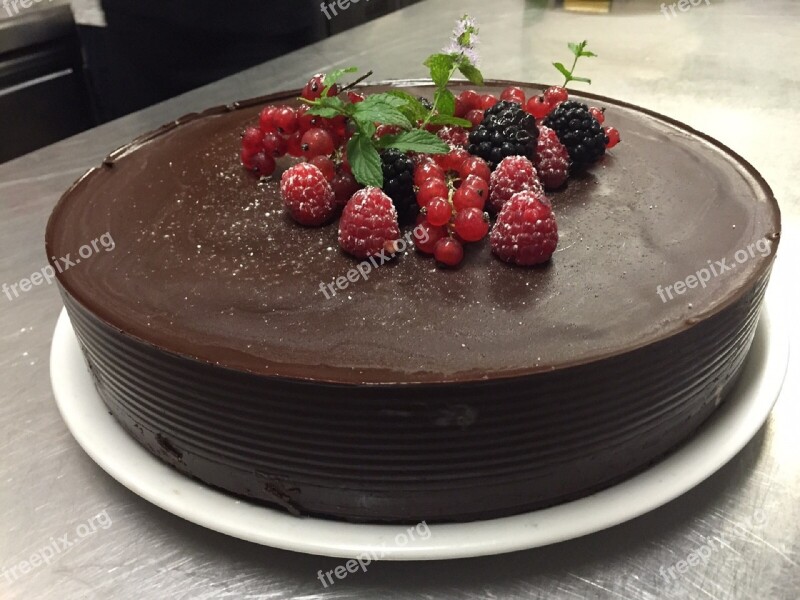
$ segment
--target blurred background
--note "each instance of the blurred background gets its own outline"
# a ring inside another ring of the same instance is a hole
[[[0,163],[22,155],[85,130],[217,80],[423,0],[277,0],[85,0],[0,0]],[[527,4],[543,8],[581,12],[658,12],[662,0],[526,0]]]

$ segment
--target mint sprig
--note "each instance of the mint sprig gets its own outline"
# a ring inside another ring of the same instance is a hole
[[[579,43],[568,43],[568,46],[574,57],[573,63],[571,69],[567,69],[562,63],[558,62],[551,63],[565,78],[565,82],[563,88],[573,81],[591,84],[591,79],[583,77],[576,77],[574,73],[578,60],[582,57],[596,57],[597,55],[591,51],[585,50],[588,42],[585,40]]]

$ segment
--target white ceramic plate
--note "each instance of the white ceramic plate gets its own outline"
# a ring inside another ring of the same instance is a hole
[[[105,407],[94,386],[66,312],[62,312],[56,326],[51,353],[51,377],[56,401],[66,424],[78,443],[102,469],[135,493],[163,509],[185,519],[218,532],[268,546],[312,554],[348,558],[396,560],[435,560],[490,555],[542,546],[586,535],[625,522],[667,503],[697,485],[735,456],[760,429],[773,407],[782,386],[788,362],[788,336],[776,311],[775,302],[769,301],[765,307],[745,369],[735,391],[697,435],[683,447],[648,470],[613,487],[587,497],[550,508],[511,517],[462,524],[420,525],[409,533],[407,526],[351,524],[312,518],[299,518],[227,495],[188,478],[159,461],[125,433]]]

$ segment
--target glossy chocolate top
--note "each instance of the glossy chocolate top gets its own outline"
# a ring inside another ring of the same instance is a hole
[[[285,93],[185,117],[120,149],[76,183],[60,200],[47,227],[47,256],[77,258],[80,247],[108,232],[114,240],[114,250],[101,249],[59,275],[60,283],[79,302],[115,328],[174,353],[233,369],[275,376],[358,384],[468,381],[511,376],[559,368],[629,351],[675,334],[735,301],[770,265],[781,229],[778,207],[768,185],[746,162],[722,145],[674,121],[617,101],[584,94],[576,97],[606,108],[607,122],[621,130],[623,141],[587,173],[571,179],[564,190],[551,195],[562,239],[550,264],[531,269],[508,266],[493,257],[486,242],[469,247],[461,269],[446,271],[413,251],[365,275],[350,271],[360,263],[338,250],[336,222],[321,228],[305,228],[292,222],[283,210],[276,186],[281,172],[261,182],[242,168],[238,156],[242,128],[256,122],[260,107],[267,102],[285,103],[298,94]],[[401,82],[411,93],[430,95],[431,88],[419,82]],[[352,272],[345,290],[326,287]],[[506,85],[498,81],[488,89],[495,93]]]

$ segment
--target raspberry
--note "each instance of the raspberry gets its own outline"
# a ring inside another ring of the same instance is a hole
[[[540,126],[537,153],[535,164],[537,173],[546,190],[558,189],[566,183],[569,175],[570,159],[566,148],[559,140],[554,131],[545,126]]]
[[[383,177],[384,181],[383,188],[386,194],[392,199],[401,221],[407,221],[413,218],[416,206],[416,199],[414,189],[414,177],[415,167],[413,161],[404,153],[395,149],[388,149],[383,152],[381,156]]]
[[[518,87],[512,86],[505,89],[502,93],[500,97],[501,101],[505,101],[512,102],[522,105],[524,105],[526,101],[526,96],[524,91]]]
[[[607,139],[606,149],[610,149],[617,145],[621,140],[620,133],[616,128],[612,127],[607,127],[604,129]]]
[[[464,257],[464,250],[462,244],[453,238],[447,237],[443,237],[436,242],[434,249],[434,256],[437,261],[443,265],[450,267],[456,267],[461,263]]]
[[[489,230],[489,219],[488,214],[477,208],[465,208],[456,214],[454,225],[456,232],[460,238],[467,242],[475,242],[479,241],[485,237]]]
[[[283,173],[281,180],[281,195],[284,203],[290,214],[298,223],[308,226],[318,226],[324,224],[334,215],[336,208],[335,196],[331,186],[318,167],[308,163],[298,163]]]
[[[534,191],[524,191],[514,195],[504,206],[490,235],[491,246],[493,253],[505,262],[523,266],[530,266],[547,262],[555,251],[558,241],[557,225],[550,205],[546,198]]]
[[[364,259],[383,251],[386,246],[387,242],[394,242],[400,238],[400,233],[396,211],[391,199],[380,188],[368,187],[355,193],[346,205],[339,223],[339,232],[338,236],[339,244],[344,251],[360,259]]]
[[[608,139],[600,124],[591,114],[586,105],[575,101],[567,101],[562,103],[552,111],[545,120],[544,124],[555,131],[560,141],[568,150],[572,163],[572,168],[583,168],[601,157],[605,152]]]
[[[469,152],[486,160],[492,167],[496,167],[505,157],[521,155],[533,159],[535,155],[538,130],[535,119],[514,102],[502,101],[485,112],[485,116],[483,122],[471,131],[469,137],[470,143]]]
[[[341,171],[331,180],[331,185],[335,195],[336,203],[337,207],[344,207],[351,197],[360,189],[360,185],[352,174],[345,171]]]
[[[504,158],[491,176],[489,202],[490,208],[496,212],[500,211],[505,203],[516,193],[525,190],[533,190],[543,195],[543,189],[535,168],[528,158],[520,156]]]
[[[452,148],[466,148],[469,142],[469,136],[468,131],[460,127],[445,127],[437,132],[437,136],[448,144]]]

